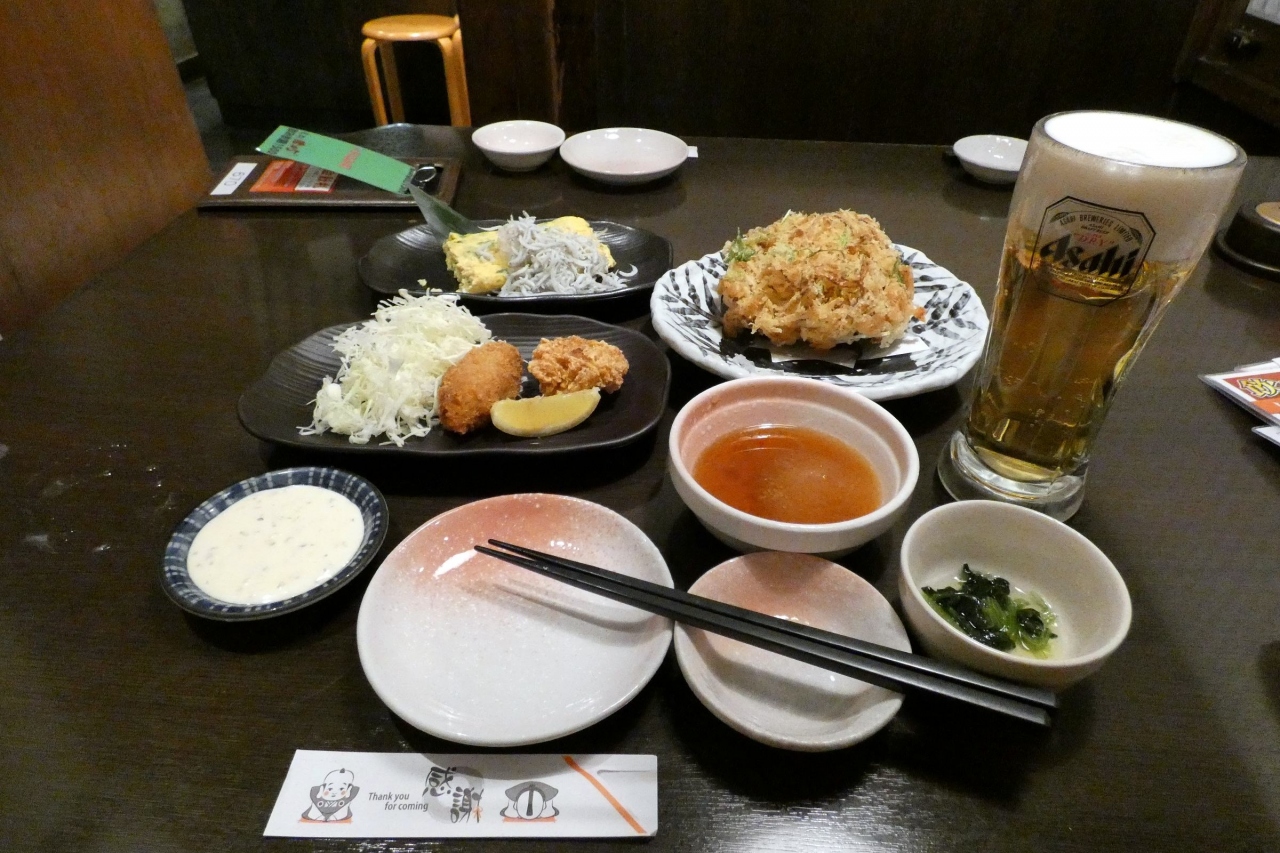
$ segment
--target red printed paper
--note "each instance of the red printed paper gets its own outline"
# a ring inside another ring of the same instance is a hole
[[[291,160],[273,160],[267,166],[263,174],[251,188],[250,192],[290,193],[295,192],[314,192],[327,193],[332,191],[337,178],[337,173]]]
[[[1206,382],[1246,409],[1263,419],[1280,425],[1280,364],[1272,361],[1227,373],[1202,376]]]

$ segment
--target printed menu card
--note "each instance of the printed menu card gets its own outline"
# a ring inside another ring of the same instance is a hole
[[[1263,420],[1280,426],[1280,358],[1272,361],[1243,366],[1233,371],[1225,373],[1202,375],[1203,380],[1231,400]]]

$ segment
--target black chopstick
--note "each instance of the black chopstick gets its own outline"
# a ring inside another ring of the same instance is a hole
[[[553,562],[565,568],[657,595],[687,602],[699,607],[764,628],[790,633],[835,649],[890,663],[908,669],[964,684],[1052,710],[1057,709],[1057,696],[1050,690],[1017,684],[988,676],[945,661],[939,661],[823,630],[783,620],[733,605],[689,594],[647,581],[517,545],[491,539],[489,543],[529,558]]]
[[[497,540],[489,540],[506,552],[478,545],[475,550],[575,586],[713,633],[721,634],[808,663],[896,691],[915,690],[943,695],[1043,726],[1051,724],[1048,709],[1056,708],[1056,698],[1050,691],[1011,684],[951,665],[800,625],[588,565]]]

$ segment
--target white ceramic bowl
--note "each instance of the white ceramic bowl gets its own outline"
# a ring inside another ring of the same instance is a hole
[[[849,389],[806,378],[780,377],[752,377],[732,380],[710,388],[689,401],[677,414],[670,433],[668,470],[679,496],[700,520],[719,540],[740,551],[770,550],[842,556],[885,532],[904,510],[918,479],[919,461],[914,443],[905,429],[885,408]],[[801,524],[770,520],[743,512],[717,499],[694,480],[691,470],[700,454],[715,440],[735,430],[767,424],[792,425],[821,431],[847,443],[868,459],[882,486],[882,505],[873,512],[847,521],[823,524]]]
[[[1077,531],[1043,514],[1022,507],[991,501],[964,501],[940,506],[924,514],[911,526],[902,543],[899,593],[909,626],[929,653],[995,676],[1057,690],[1068,687],[1096,671],[1124,640],[1131,622],[1131,601],[1122,577],[1104,553]],[[938,614],[925,598],[920,588],[953,586],[966,562],[974,571],[1006,578],[1014,588],[1040,594],[1059,620],[1048,659],[1039,659],[999,651],[972,640]]]
[[[618,127],[594,130],[576,134],[560,145],[560,155],[569,166],[584,176],[609,184],[624,185],[643,183],[668,175],[680,167],[688,157],[688,145],[676,136],[655,130]]]
[[[564,131],[553,124],[530,120],[509,120],[489,124],[475,130],[472,135],[472,141],[494,165],[504,170],[516,172],[531,171],[546,163],[565,139]]]
[[[1016,182],[1027,145],[1025,140],[1006,136],[985,134],[965,137],[953,144],[953,150],[965,170],[978,179],[988,183],[1009,184]]]
[[[704,631],[676,625],[675,646],[678,663],[693,692],[713,714],[740,733],[771,746],[806,751],[839,749],[866,739],[889,722],[902,704],[901,694]],[[906,631],[892,607],[872,585],[844,567],[810,555],[760,552],[728,560],[705,573],[689,590],[695,594],[908,652],[910,647]]]

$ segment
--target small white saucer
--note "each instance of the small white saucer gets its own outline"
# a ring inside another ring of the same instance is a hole
[[[1026,140],[1006,136],[985,134],[964,137],[953,144],[953,150],[965,170],[981,181],[997,184],[1012,184],[1016,181],[1027,146]]]
[[[583,729],[621,708],[639,692],[659,668],[671,643],[670,621],[475,552],[473,546],[495,537],[669,586],[673,584],[663,556],[642,530],[612,510],[584,500],[553,494],[513,494],[479,500],[440,514],[414,531],[388,555],[365,591],[356,628],[360,661],[372,688],[389,708],[412,726],[440,738],[475,746],[508,747],[543,742]]]
[[[827,751],[860,743],[886,725],[897,712],[903,699],[900,694],[729,639],[677,624],[674,638],[678,663],[693,692],[713,714],[740,733],[770,746],[801,751]],[[907,633],[891,605],[871,584],[842,566],[814,556],[779,552],[757,552],[726,561],[707,572],[690,589],[690,593],[905,651],[911,651]]]
[[[565,163],[584,176],[609,184],[620,185],[638,184],[654,180],[676,171],[688,157],[689,149],[684,141],[673,135],[651,129],[614,127],[589,131],[573,135],[560,146],[560,154]]]

